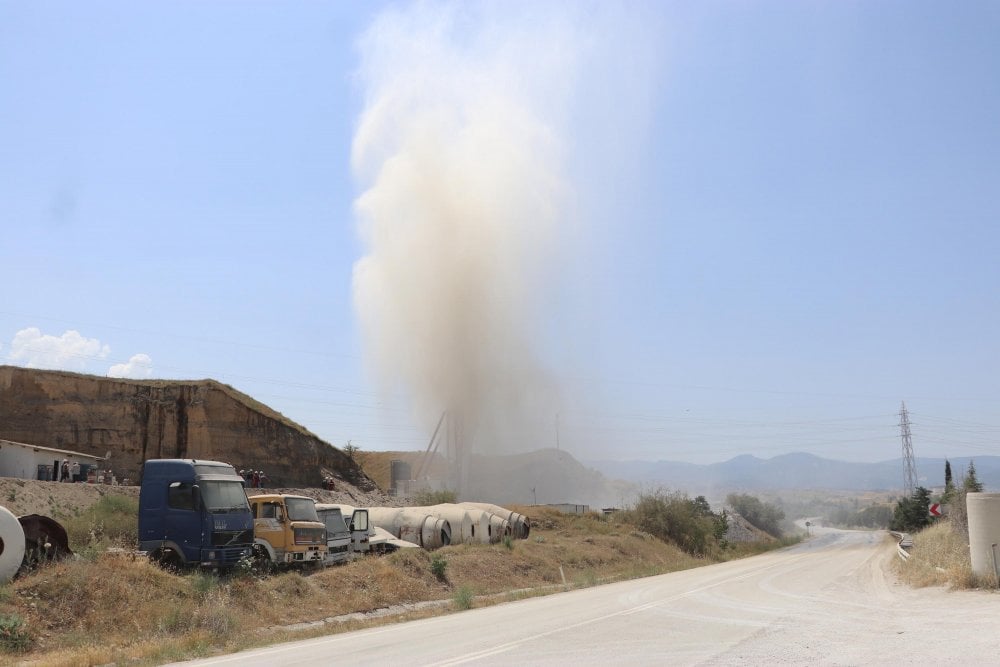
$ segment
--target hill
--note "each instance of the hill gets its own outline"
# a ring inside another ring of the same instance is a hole
[[[744,454],[724,462],[703,465],[671,461],[589,461],[589,465],[608,476],[625,480],[647,487],[658,486],[685,491],[692,495],[723,496],[730,491],[798,490],[897,491],[903,488],[903,465],[901,459],[872,463],[848,462],[829,459],[806,453],[792,453],[765,459]],[[989,489],[1000,489],[1000,456],[949,458],[956,480],[960,479],[971,461],[975,462],[978,478]],[[944,486],[944,458],[916,458],[918,484],[930,488]]]
[[[76,451],[102,457],[109,452],[111,465],[120,478],[138,479],[142,462],[150,458],[200,458],[227,461],[237,467],[265,471],[272,484],[283,486],[321,486],[323,477],[331,475],[365,493],[376,487],[355,462],[339,450],[267,406],[229,386],[210,379],[193,381],[130,380],[0,365],[0,439]]]

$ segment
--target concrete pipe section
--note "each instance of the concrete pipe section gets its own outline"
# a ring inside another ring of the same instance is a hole
[[[477,508],[464,507],[457,504],[445,503],[431,506],[411,508],[415,510],[424,511],[439,518],[447,520],[452,525],[452,538],[453,542],[474,543],[487,543],[496,542],[502,539],[500,535],[494,536],[490,518],[492,514]]]
[[[368,508],[370,519],[373,524],[388,531],[398,538],[418,545],[426,549],[434,549],[452,544],[452,524],[444,517],[436,516],[420,508]]]
[[[25,552],[25,536],[24,531],[17,517],[5,507],[0,507],[0,581],[10,581],[20,569]]]
[[[489,512],[505,519],[509,522],[511,529],[511,535],[517,539],[527,539],[530,532],[530,521],[529,517],[494,504],[473,502],[458,503],[463,506],[467,506],[477,508]]]
[[[973,572],[980,576],[990,576],[997,575],[1000,568],[1000,521],[1000,493],[968,493],[966,497],[967,505],[971,563]]]

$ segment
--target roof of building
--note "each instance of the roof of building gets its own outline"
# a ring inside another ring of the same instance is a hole
[[[71,457],[88,459],[96,461],[102,461],[106,458],[74,451],[24,443],[0,439],[0,447],[7,445],[12,445],[31,449],[35,451],[43,452],[49,452],[57,455],[63,458],[67,458]]]

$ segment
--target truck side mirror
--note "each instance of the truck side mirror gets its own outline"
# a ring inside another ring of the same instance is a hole
[[[280,522],[284,522],[285,518],[283,508],[279,505],[275,505],[275,515],[276,519]]]
[[[202,510],[202,499],[200,491],[200,487],[195,483],[192,487],[192,492],[193,508],[196,510]]]

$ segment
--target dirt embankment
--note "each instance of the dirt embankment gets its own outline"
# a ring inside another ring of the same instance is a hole
[[[56,518],[71,516],[92,505],[105,495],[119,495],[138,498],[139,487],[131,486],[114,486],[101,484],[67,483],[9,478],[0,478],[0,506],[5,507],[17,516],[29,514],[39,514]]]

